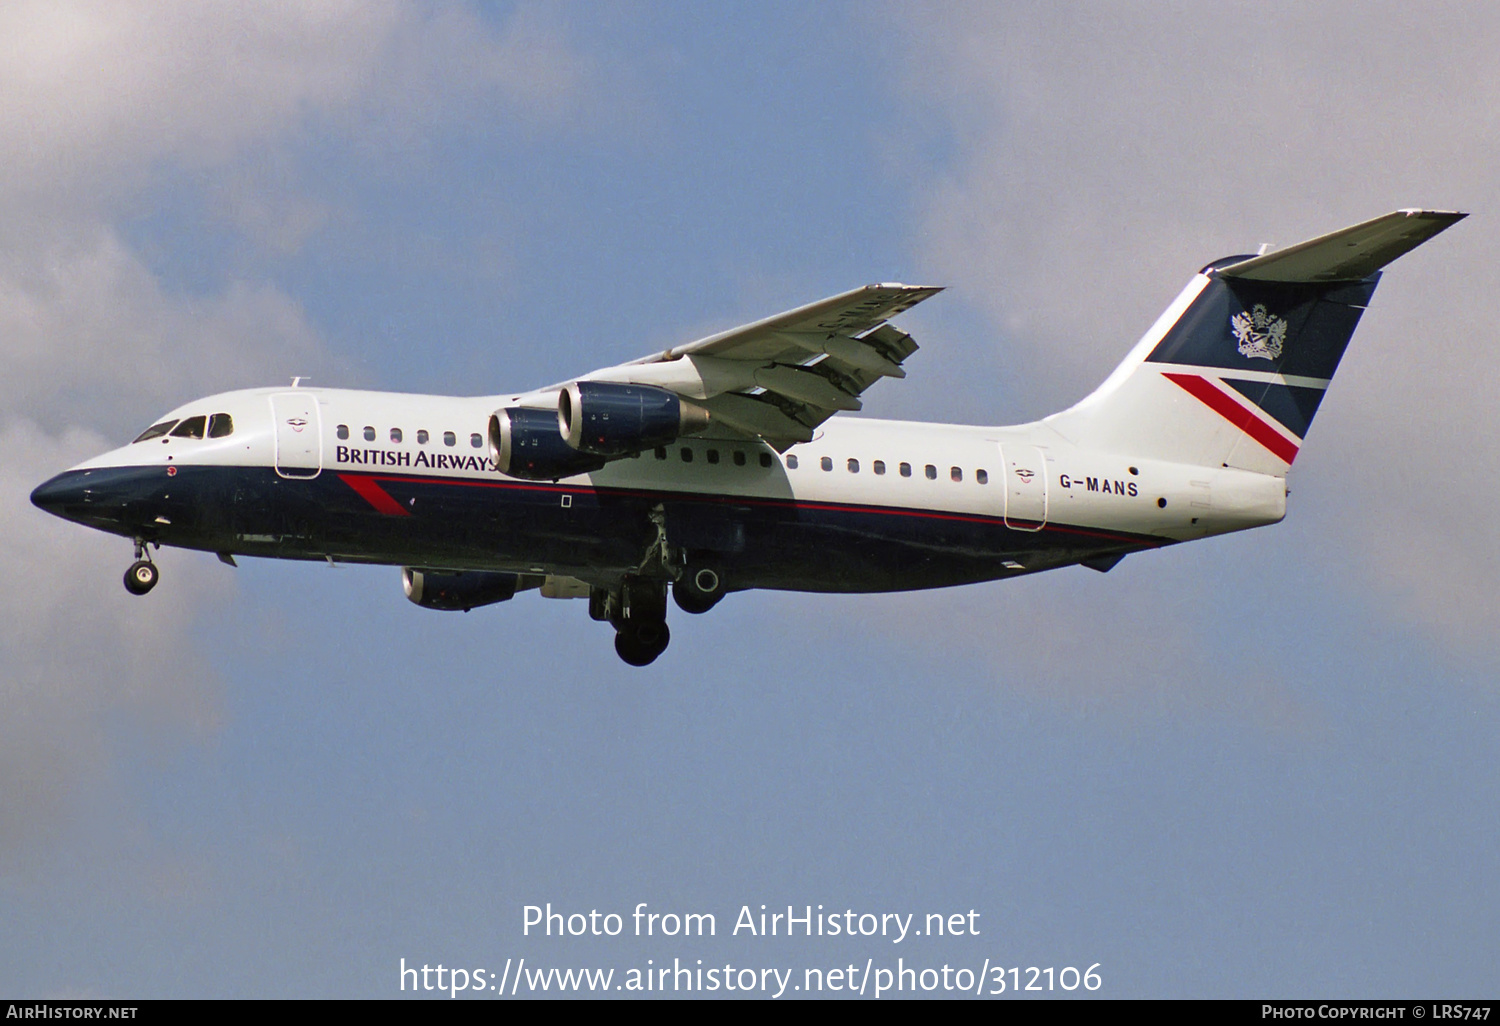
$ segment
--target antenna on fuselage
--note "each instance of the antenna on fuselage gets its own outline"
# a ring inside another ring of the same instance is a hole
[[[296,388],[300,387],[300,383],[307,376],[293,376],[291,387]]]

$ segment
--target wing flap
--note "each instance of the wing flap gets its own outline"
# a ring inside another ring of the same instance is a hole
[[[838,411],[859,411],[863,404],[856,396],[835,384],[828,378],[811,369],[774,365],[754,371],[754,382],[759,386],[793,400],[823,409]]]
[[[813,425],[808,425],[781,407],[770,394],[750,395],[727,393],[706,400],[699,404],[708,409],[714,422],[751,437],[761,437],[780,451],[795,443],[811,441],[814,434]]]

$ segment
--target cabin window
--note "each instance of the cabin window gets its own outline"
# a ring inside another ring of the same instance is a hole
[[[925,466],[925,476],[930,480],[936,480],[937,476],[937,470],[935,466],[930,464]]]
[[[706,453],[707,462],[711,464],[718,464],[720,459],[720,455],[718,450],[713,448],[709,448]]]
[[[376,431],[374,427],[366,425],[363,430],[363,436],[365,440],[373,442],[376,438]]]
[[[201,415],[183,420],[171,432],[171,436],[194,439],[200,439],[204,437],[207,417]]]
[[[347,440],[349,437],[349,430],[347,425],[339,424],[336,428],[336,437],[340,440]]]
[[[950,467],[950,476],[952,481],[956,483],[962,482],[963,478],[963,474],[962,469],[956,466]]]
[[[760,452],[760,465],[764,468],[770,468],[773,462],[770,453],[764,452]]]
[[[983,469],[978,469],[975,473],[976,482],[981,485],[984,485],[988,483],[988,477],[987,470]]]
[[[424,429],[419,429],[416,437],[418,444],[424,445],[428,443],[430,437],[428,431]]]
[[[452,431],[445,431],[443,434],[443,441],[445,445],[451,447],[456,445],[456,434]]]
[[[178,422],[175,420],[170,420],[158,423],[148,428],[135,439],[134,442],[141,442],[164,436]]]
[[[654,451],[656,460],[667,460],[667,448],[664,446],[657,446]]]
[[[402,428],[394,427],[390,429],[390,441],[395,444],[400,444],[403,440],[403,433]]]
[[[475,432],[477,433],[471,433],[470,440],[471,447],[476,448],[481,448],[484,443],[482,434]]]
[[[847,468],[850,473],[859,473],[859,462],[857,458],[849,458],[847,461]]]
[[[909,478],[912,476],[912,469],[910,464],[906,462],[902,462],[899,466],[899,472],[902,477]]]
[[[682,447],[680,454],[683,462],[688,463],[692,462],[693,458],[693,452],[690,447]]]
[[[788,469],[794,470],[798,468],[799,464],[798,457],[795,455],[788,454],[785,459],[785,464]]]
[[[745,466],[747,461],[745,452],[736,449],[733,453],[733,461],[736,466]]]
[[[877,475],[884,475],[886,471],[886,466],[883,460],[875,460],[872,465],[873,472]]]

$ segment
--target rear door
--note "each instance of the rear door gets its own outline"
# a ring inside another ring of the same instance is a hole
[[[321,470],[321,440],[320,417],[316,396],[313,392],[300,391],[276,394],[270,398],[276,433],[276,471],[283,477],[304,479],[317,477]]]
[[[1048,484],[1044,452],[1035,446],[1016,444],[1000,447],[1005,473],[1006,502],[1004,520],[1006,526],[1016,530],[1038,531],[1046,524],[1048,509]]]

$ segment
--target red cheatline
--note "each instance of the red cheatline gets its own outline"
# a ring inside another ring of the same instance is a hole
[[[379,486],[374,478],[339,473],[339,478],[360,495],[378,511],[386,515],[401,516],[410,516],[409,512]]]
[[[1283,436],[1245,407],[1201,376],[1164,372],[1164,376],[1181,387],[1232,423],[1289,465],[1293,462],[1298,452],[1298,446]]]

